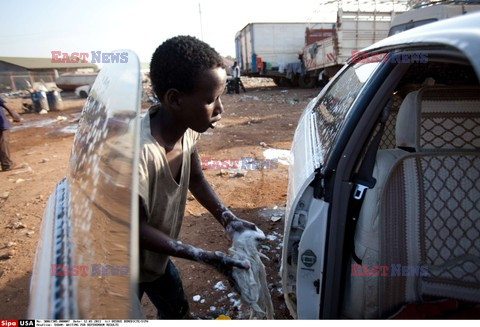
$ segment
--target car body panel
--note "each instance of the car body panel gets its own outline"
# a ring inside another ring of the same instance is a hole
[[[314,190],[312,185],[317,177],[322,173],[322,164],[328,160],[328,146],[332,144],[343,127],[343,119],[338,119],[349,115],[349,110],[361,89],[360,85],[366,83],[379,63],[356,64],[349,72],[346,65],[330,82],[315,99],[310,102],[301,117],[292,143],[291,160],[289,171],[289,180],[282,266],[282,276],[285,299],[290,312],[295,312],[295,317],[306,319],[318,318],[318,311],[320,300],[319,285],[312,284],[322,282],[318,277],[313,278],[314,273],[323,274],[323,268],[329,206],[327,202],[317,199],[312,200]],[[300,259],[305,252],[310,253],[316,258],[316,264],[309,267]],[[342,92],[348,94],[348,101],[342,102],[334,101]],[[338,88],[337,82],[340,78],[349,83],[351,87]],[[301,308],[296,305],[297,300],[312,307],[312,309]],[[309,295],[314,295],[315,301]]]
[[[298,251],[299,257],[297,269],[297,276],[299,276],[297,284],[297,293],[298,319],[318,319],[320,312],[321,292],[323,279],[320,277],[323,275],[325,246],[327,230],[327,223],[329,204],[323,200],[315,199],[310,195],[311,201],[308,209],[309,215],[305,228],[300,241]],[[310,188],[309,192],[313,192],[313,188]]]
[[[69,294],[69,288],[60,287],[63,282],[63,277],[68,278],[68,276],[59,277],[51,276],[51,264],[58,264],[65,260],[65,256],[57,258],[56,253],[61,251],[65,247],[63,243],[62,222],[64,221],[62,212],[68,211],[67,205],[69,201],[64,201],[64,197],[68,196],[65,178],[57,184],[55,191],[50,196],[45,209],[40,232],[40,238],[37,247],[31,285],[30,306],[29,315],[32,317],[52,317],[61,312],[68,312],[73,313],[68,302],[75,297],[73,294]],[[62,303],[55,306],[56,297],[52,290],[63,292],[59,296],[67,300]],[[70,231],[69,225],[63,231]]]
[[[138,191],[139,123],[141,86],[140,64],[136,55],[129,51],[127,63],[105,64],[95,82],[84,106],[73,144],[71,156],[65,179],[59,183],[47,206],[42,223],[42,233],[38,247],[31,283],[32,296],[28,316],[37,319],[108,318],[130,318],[135,304],[135,291],[138,273]]]
[[[290,248],[287,244],[299,241],[299,230],[292,230],[292,225],[294,213],[291,209],[296,207],[300,199],[296,194],[303,194],[308,185],[314,180],[315,174],[315,170],[319,168],[317,159],[315,159],[315,154],[309,149],[314,148],[319,148],[317,144],[311,144],[315,142],[315,130],[313,117],[312,112],[314,106],[317,101],[318,97],[311,101],[302,115],[298,124],[292,146],[289,170],[290,181],[288,186],[287,203],[284,231],[284,239],[282,268],[281,269],[283,285],[282,285],[285,294],[295,292],[290,285],[288,276],[292,276],[296,274],[296,265],[288,264],[286,258],[292,254],[288,252]],[[285,300],[290,312],[296,312],[296,307],[290,299],[286,295]]]

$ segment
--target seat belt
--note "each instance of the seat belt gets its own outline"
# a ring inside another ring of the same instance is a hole
[[[373,176],[373,171],[377,154],[383,134],[386,122],[387,122],[393,104],[393,100],[391,98],[385,107],[379,120],[380,125],[379,129],[373,138],[366,152],[363,160],[357,174],[355,174],[353,180],[355,184],[355,188],[352,195],[353,198],[350,205],[349,216],[351,219],[351,240],[352,256],[355,262],[361,265],[362,260],[357,257],[354,247],[354,233],[361,209],[365,196],[366,190],[374,187],[376,183],[376,179]]]

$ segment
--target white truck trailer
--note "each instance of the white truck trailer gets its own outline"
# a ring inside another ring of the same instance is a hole
[[[387,37],[390,28],[392,17],[395,14],[391,12],[369,11],[344,11],[339,9],[337,13],[337,20],[336,27],[332,36],[305,46],[303,53],[303,58],[306,70],[306,74],[301,76],[299,82],[302,87],[312,87],[319,83],[324,83],[331,77],[345,64],[346,60],[358,51],[375,43]]]
[[[331,23],[312,23],[300,22],[298,23],[250,23],[237,33],[235,38],[236,50],[236,58],[243,74],[247,76],[266,77],[273,78],[278,85],[287,84],[288,80],[295,80],[294,76],[298,76],[298,73],[304,69],[302,65],[301,56],[304,47],[308,40],[306,32],[307,28],[316,30],[320,29],[328,32],[334,30],[335,24]]]

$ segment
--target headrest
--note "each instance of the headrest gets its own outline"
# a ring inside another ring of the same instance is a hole
[[[471,150],[480,149],[480,87],[424,87],[407,95],[401,105],[398,113],[395,132],[396,136],[396,146],[412,148],[417,152],[437,150]]]

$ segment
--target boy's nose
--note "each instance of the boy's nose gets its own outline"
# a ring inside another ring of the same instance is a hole
[[[224,111],[223,105],[221,99],[219,98],[216,102],[215,104],[214,115],[215,116],[219,114],[222,114]]]

